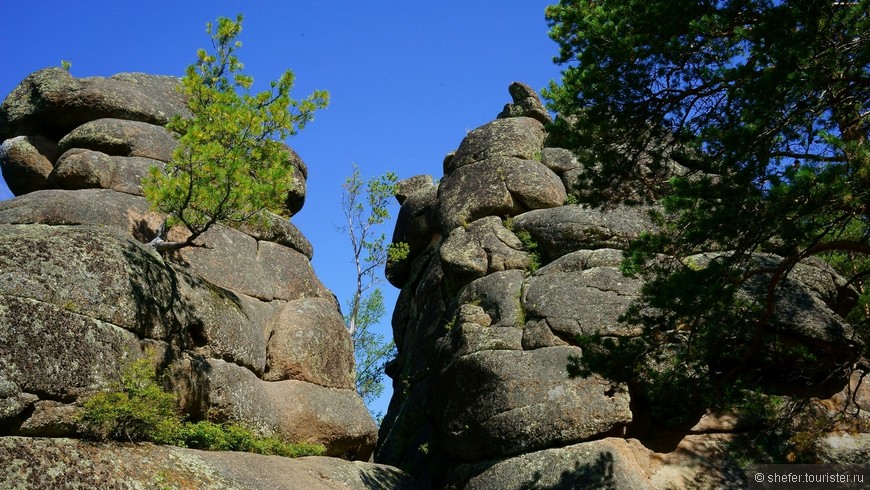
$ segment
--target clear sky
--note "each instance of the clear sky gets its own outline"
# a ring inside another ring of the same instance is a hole
[[[342,183],[356,162],[366,178],[392,170],[402,179],[424,173],[440,179],[443,156],[457,147],[466,132],[493,119],[510,99],[507,88],[512,81],[522,81],[539,90],[558,77],[560,68],[552,63],[558,46],[548,38],[543,9],[557,0],[502,0],[236,1],[47,1],[32,2],[3,0],[0,31],[0,96],[5,97],[28,73],[69,60],[74,77],[105,76],[131,71],[180,76],[195,59],[196,48],[210,47],[204,23],[242,13],[245,17],[238,55],[260,90],[289,67],[296,73],[295,97],[301,97],[316,89],[327,89],[332,101],[301,134],[287,141],[310,167],[306,205],[292,220],[315,246],[313,265],[320,279],[345,303],[352,291],[354,275],[348,243],[335,227],[341,223],[340,194]],[[383,286],[389,310],[379,331],[390,337],[389,317],[398,291],[385,282]],[[386,411],[390,389],[374,407],[374,411]],[[0,201],[12,197],[4,182],[0,181]],[[390,237],[392,224],[383,229]]]

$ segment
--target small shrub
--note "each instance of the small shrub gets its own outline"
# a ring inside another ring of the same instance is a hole
[[[308,443],[289,443],[273,437],[262,437],[241,423],[217,423],[207,420],[195,422],[184,421],[178,410],[175,395],[166,391],[158,384],[153,352],[144,357],[130,363],[122,369],[120,382],[109,391],[97,393],[86,399],[77,418],[88,436],[101,440],[111,439],[150,442],[209,450],[253,452],[261,454],[294,457],[321,455],[326,451],[323,445]]]
[[[150,440],[159,443],[176,444],[178,431],[181,425],[181,418],[178,412],[175,396],[164,391],[158,384],[152,356],[146,356],[129,364],[122,370],[120,382],[110,391],[97,393],[85,400],[78,418],[89,436],[99,439],[116,439],[134,441]]]
[[[538,250],[539,246],[530,233],[524,230],[516,231],[514,221],[512,217],[507,217],[503,219],[503,226],[508,230],[514,233],[516,237],[520,240],[524,248],[529,255],[531,260],[528,269],[529,272],[533,272],[540,268],[542,264],[542,257],[540,251]]]
[[[524,230],[515,232],[515,234],[521,242],[528,253],[531,260],[528,268],[529,272],[533,272],[540,268],[541,264],[541,256],[538,250],[539,245],[533,238],[529,232]]]

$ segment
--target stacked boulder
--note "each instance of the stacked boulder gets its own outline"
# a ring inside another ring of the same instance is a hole
[[[325,445],[328,455],[367,460],[376,441],[376,426],[355,390],[353,349],[334,295],[324,287],[311,268],[312,246],[288,219],[270,215],[268,225],[233,228],[215,226],[199,239],[206,247],[192,247],[163,257],[144,243],[155,237],[164,218],[151,210],[142,195],[140,183],[149,168],[168,163],[177,141],[164,126],[174,116],[184,116],[187,110],[175,78],[132,73],[103,78],[75,78],[62,69],[45,69],[28,76],[0,105],[0,163],[6,183],[17,197],[0,203],[0,435],[76,437],[75,409],[84,397],[113,385],[125,365],[142,356],[154,355],[187,416],[193,419],[241,420],[265,435]],[[287,200],[293,214],[303,207],[307,170],[301,159],[288,148],[296,164],[296,187]]]
[[[571,377],[567,366],[583,356],[577,337],[596,334],[620,337],[640,335],[639,328],[619,322],[619,317],[640,294],[641,280],[620,273],[621,256],[629,241],[654,227],[646,207],[615,205],[603,210],[566,202],[582,169],[570,150],[548,146],[547,113],[532,89],[516,82],[509,88],[513,100],[496,119],[470,132],[444,163],[444,175],[436,185],[430,176],[418,176],[401,182],[397,194],[401,207],[392,241],[408,243],[408,259],[387,264],[387,277],[400,291],[392,321],[399,357],[386,368],[395,385],[393,398],[381,429],[375,461],[400,467],[434,488],[512,489],[529,488],[646,488],[678,487],[718,477],[743,485],[727,472],[727,458],[717,453],[737,426],[712,413],[664,446],[652,442],[656,429],[628,385],[599,376]],[[783,336],[846,359],[856,344],[853,328],[832,310],[835,295],[846,282],[821,263],[801,264],[789,280],[778,308],[788,312],[781,328]],[[869,392],[864,382],[860,396],[850,398],[864,373],[856,372],[851,381],[839,378],[841,393],[818,396],[866,412]],[[868,441],[855,434],[844,446]]]

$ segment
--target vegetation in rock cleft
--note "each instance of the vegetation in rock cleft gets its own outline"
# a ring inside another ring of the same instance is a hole
[[[239,422],[218,423],[207,420],[193,422],[184,420],[178,410],[176,396],[159,385],[153,351],[147,355],[123,366],[118,383],[109,390],[96,393],[83,401],[77,419],[87,436],[98,440],[143,441],[169,445],[219,451],[241,451],[261,454],[297,457],[323,454],[326,450],[322,445],[307,443],[289,443],[275,437],[265,437],[258,435],[251,429]]]
[[[538,243],[528,230],[516,230],[513,218],[509,216],[503,219],[503,226],[508,230],[514,233],[523,245],[524,250],[528,253],[530,260],[527,270],[530,274],[538,270],[544,264],[541,250]]]

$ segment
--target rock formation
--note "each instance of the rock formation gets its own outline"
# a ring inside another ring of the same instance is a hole
[[[625,309],[639,294],[640,280],[626,277],[618,270],[627,242],[653,227],[646,207],[613,205],[607,210],[565,203],[581,167],[570,151],[549,146],[543,107],[534,92],[520,83],[509,88],[513,99],[497,119],[470,132],[444,163],[444,176],[436,186],[428,175],[402,181],[397,197],[402,206],[392,240],[409,244],[409,259],[387,265],[387,278],[401,290],[392,320],[399,357],[388,366],[395,393],[380,432],[376,461],[402,468],[417,477],[423,487],[482,489],[558,488],[624,488],[743,487],[745,476],[726,451],[734,433],[747,430],[726,415],[711,412],[683,430],[669,432],[650,424],[648,410],[627,385],[598,376],[569,377],[569,359],[582,357],[577,335],[635,336],[639,330],[618,320]],[[794,342],[837,361],[849,360],[860,343],[850,325],[831,309],[845,281],[823,263],[811,261],[798,264],[776,306],[784,313],[778,326],[783,342]],[[867,420],[870,396],[862,369],[849,377],[834,376],[826,389],[814,394],[817,408],[830,411],[845,410]],[[856,460],[867,453],[868,433],[832,433],[820,442],[828,461]],[[810,370],[804,365],[784,367]]]
[[[551,118],[532,89],[518,82],[510,86],[511,99],[497,119],[471,132],[445,160],[442,180],[420,175],[400,182],[396,196],[401,205],[393,240],[409,244],[408,258],[387,264],[387,278],[401,290],[391,321],[399,356],[387,366],[395,393],[376,442],[376,426],[354,390],[352,348],[335,299],[312,272],[312,246],[289,220],[269,215],[268,226],[216,227],[200,238],[209,248],[188,248],[163,257],[147,246],[162,221],[141,196],[140,181],[149,168],[167,163],[176,144],[165,123],[186,110],[173,78],[139,74],[77,79],[60,69],[46,69],[28,76],[0,105],[0,168],[16,198],[0,203],[0,462],[0,486],[94,488],[449,488],[454,489],[743,487],[745,475],[730,453],[737,434],[751,434],[760,427],[734,413],[709,412],[677,431],[658,426],[631,385],[598,375],[573,377],[567,365],[584,354],[576,342],[579,335],[635,336],[639,329],[618,319],[639,294],[641,280],[622,276],[619,266],[627,242],[654,226],[643,206],[612,206],[606,210],[566,203],[581,167],[570,151],[552,146],[546,129]],[[123,366],[152,352],[187,417],[243,421],[263,434],[326,445],[327,455],[366,460],[373,453],[377,464],[320,457],[297,459],[147,445],[83,441],[76,415],[81,400],[115,382]],[[818,441],[825,462],[865,463],[870,452],[870,390],[865,379],[867,360],[856,359],[852,373],[825,373],[831,366],[852,359],[861,341],[836,308],[846,282],[820,260],[797,263],[778,298],[780,342],[809,349],[816,359],[796,358],[777,368],[829,374],[825,387],[809,394],[815,414],[847,414],[859,422],[850,433],[833,428]],[[290,148],[299,185],[286,200],[293,214],[304,204],[307,167]],[[709,253],[692,258],[701,265]]]
[[[327,455],[368,460],[375,445],[377,427],[355,391],[353,349],[334,295],[323,286],[311,269],[312,246],[290,221],[273,215],[270,226],[230,228],[217,226],[201,237],[207,248],[189,248],[164,258],[143,243],[154,237],[162,220],[141,197],[140,181],[150,167],[167,163],[177,142],[164,126],[172,116],[185,114],[184,101],[176,90],[177,78],[125,73],[107,78],[74,78],[62,69],[45,69],[28,76],[0,105],[0,165],[5,179],[16,198],[0,203],[0,436],[0,453],[5,467],[0,481],[35,481],[40,489],[52,486],[46,475],[72,475],[82,471],[105,471],[118,486],[157,476],[136,473],[160,468],[159,461],[170,460],[185,476],[214,475],[216,488],[279,488],[256,474],[255,467],[301,474],[317,470],[329,462],[286,463],[255,455],[219,456],[189,450],[90,445],[71,439],[45,440],[41,437],[79,437],[74,411],[83,398],[112,384],[124,365],[153,351],[169,386],[178,396],[183,412],[192,419],[241,420],[265,435],[326,445]],[[337,461],[324,480],[344,481],[336,474],[357,475],[346,481],[406,481],[399,471]],[[302,208],[307,170],[301,159],[288,148],[296,164],[298,186],[288,198],[292,213]],[[131,459],[139,453],[153,461],[139,468]],[[102,481],[87,479],[77,484],[102,488]],[[235,471],[251,473],[242,479],[233,477]],[[77,454],[55,461],[56,454]],[[115,465],[126,460],[128,472]]]

